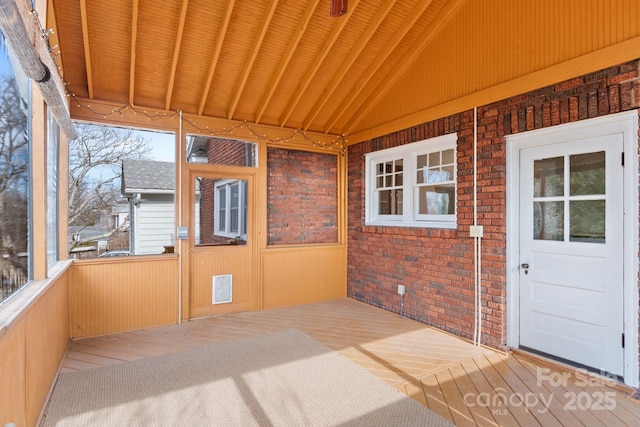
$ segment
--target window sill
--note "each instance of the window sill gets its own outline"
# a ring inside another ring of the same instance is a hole
[[[458,237],[457,229],[453,228],[429,228],[421,227],[399,226],[373,225],[363,225],[365,226],[351,228],[351,230],[367,234],[375,234],[398,235],[413,236],[420,237],[435,238],[454,239]]]
[[[56,282],[68,269],[73,264],[71,260],[59,261],[49,272],[50,277],[44,280],[32,281],[6,300],[0,306],[0,337],[4,336],[13,324],[44,294],[51,284]]]

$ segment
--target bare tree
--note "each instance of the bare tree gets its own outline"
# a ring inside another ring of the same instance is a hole
[[[98,224],[101,216],[112,208],[120,197],[120,184],[122,172],[122,159],[140,159],[147,158],[150,150],[150,141],[131,130],[90,125],[77,125],[78,138],[69,142],[69,224],[79,226],[90,226]],[[100,236],[95,236],[84,241],[76,239],[71,241],[71,249],[81,244],[109,236],[123,227],[110,230]]]
[[[3,77],[0,81],[0,256],[0,300],[17,289],[27,280],[27,260],[19,254],[28,252],[28,185],[29,141],[27,131],[27,102],[22,98],[15,77]]]

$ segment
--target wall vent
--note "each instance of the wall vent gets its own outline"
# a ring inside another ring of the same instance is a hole
[[[218,275],[212,277],[212,304],[232,303],[232,275],[228,275]]]

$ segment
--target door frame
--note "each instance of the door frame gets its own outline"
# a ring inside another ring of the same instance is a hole
[[[187,274],[183,275],[183,293],[185,286],[188,293],[186,305],[186,320],[201,317],[193,314],[193,275],[191,271],[191,263],[196,252],[204,252],[211,249],[205,245],[199,246],[195,244],[195,179],[199,177],[210,178],[220,178],[245,179],[248,183],[249,192],[247,211],[247,233],[248,239],[252,239],[248,248],[251,255],[250,261],[252,266],[251,277],[250,299],[248,311],[254,310],[259,307],[259,302],[261,298],[259,251],[259,234],[257,222],[258,184],[258,168],[201,164],[187,164],[186,177],[187,182],[185,186],[188,196],[182,199],[187,203],[186,210],[186,215],[189,232],[189,236],[185,241],[185,247],[183,260]],[[232,246],[224,249],[236,250]],[[218,315],[226,312],[223,308]],[[236,312],[234,309],[227,312]],[[217,248],[212,251],[223,249]]]
[[[623,208],[625,213],[623,227],[623,262],[624,266],[623,281],[624,332],[625,336],[624,361],[624,380],[627,385],[638,388],[639,384],[638,339],[639,327],[638,280],[639,260],[638,224],[639,212],[638,179],[638,110],[630,111],[522,133],[505,137],[506,155],[506,310],[506,331],[507,345],[514,348],[519,348],[519,297],[519,220],[520,150],[524,149],[594,137],[615,134],[622,134],[625,160],[623,175]]]

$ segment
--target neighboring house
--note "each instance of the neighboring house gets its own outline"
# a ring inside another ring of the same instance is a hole
[[[155,254],[163,253],[166,246],[172,246],[174,242],[174,200],[175,178],[175,164],[171,162],[163,162],[144,160],[124,160],[122,167],[122,194],[129,202],[129,219],[130,251],[132,255]]]
[[[129,200],[121,200],[116,203],[112,208],[111,214],[114,222],[114,227],[117,228],[122,227],[123,231],[128,231],[129,227],[128,221],[129,217]]]

